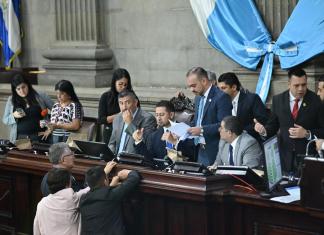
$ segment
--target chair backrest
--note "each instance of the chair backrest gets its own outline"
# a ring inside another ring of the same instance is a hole
[[[96,118],[88,117],[84,117],[82,123],[82,127],[81,127],[79,132],[82,133],[86,134],[86,140],[89,141],[94,141],[96,140],[97,130],[96,131],[97,124],[97,120]]]
[[[84,117],[81,128],[77,131],[75,132],[71,132],[67,141],[66,141],[69,145],[71,147],[75,147],[73,140],[92,141],[96,141],[96,133],[97,119],[95,118]]]

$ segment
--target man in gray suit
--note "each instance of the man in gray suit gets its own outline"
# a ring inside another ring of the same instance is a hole
[[[157,125],[155,117],[151,114],[141,109],[138,105],[138,99],[134,92],[125,90],[120,93],[118,97],[119,105],[121,111],[116,117],[113,122],[113,129],[111,137],[108,145],[111,150],[116,154],[123,152],[136,153],[134,145],[134,140],[132,137],[133,132],[137,129],[143,129],[143,140],[145,144],[148,135],[155,130]]]
[[[227,116],[222,120],[221,125],[219,129],[221,139],[219,143],[219,151],[217,155],[216,159],[213,165],[207,167],[212,170],[217,168],[217,165],[230,165],[239,166],[243,165],[252,168],[256,168],[260,166],[263,153],[256,139],[255,139],[243,130],[242,126],[239,121],[237,117],[233,116]]]

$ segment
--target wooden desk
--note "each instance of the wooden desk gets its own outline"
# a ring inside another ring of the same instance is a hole
[[[118,165],[117,170],[125,168],[138,170],[142,176],[142,180],[138,190],[124,204],[126,221],[131,234],[173,235],[222,234],[226,235],[237,234],[324,234],[324,212],[318,212],[305,209],[298,204],[285,205],[260,198],[259,196],[236,191],[232,186],[233,182],[229,176],[219,176],[201,177],[173,174],[164,172],[154,171],[144,167],[138,167],[126,165]],[[17,233],[32,234],[32,224],[37,204],[41,197],[40,184],[42,177],[52,166],[46,157],[29,153],[13,151],[7,154],[7,158],[0,161],[0,234],[13,234]],[[99,161],[76,159],[76,164],[73,170],[73,174],[78,180],[82,180],[85,172],[90,166],[106,164]]]

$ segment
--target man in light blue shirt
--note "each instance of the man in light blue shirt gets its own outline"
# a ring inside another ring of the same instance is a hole
[[[124,91],[119,94],[118,98],[119,102],[119,106],[121,111],[116,117],[113,122],[113,129],[111,138],[108,145],[111,150],[116,154],[123,152],[136,153],[134,145],[134,140],[132,136],[133,132],[137,129],[144,129],[143,137],[143,141],[146,142],[147,136],[157,128],[156,120],[154,116],[138,107],[139,102],[137,97],[134,92],[130,91]]]

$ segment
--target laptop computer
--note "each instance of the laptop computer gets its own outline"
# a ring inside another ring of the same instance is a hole
[[[268,192],[269,192],[273,191],[276,186],[281,182],[283,178],[281,164],[279,149],[278,140],[276,136],[275,136],[264,142],[263,147],[264,147],[265,167],[267,186],[266,184],[267,188]]]
[[[107,162],[112,160],[115,156],[113,152],[111,151],[106,143],[90,141],[88,141],[74,140],[74,141],[77,146],[82,152],[84,155],[85,153],[85,158],[93,159],[98,160],[103,160]]]
[[[261,196],[268,197],[280,196],[287,195],[285,188],[291,186],[295,186],[297,183],[290,182],[283,176],[281,164],[281,160],[280,156],[278,140],[277,136],[274,136],[263,143],[264,151],[265,165],[266,187],[266,192],[262,193]]]

